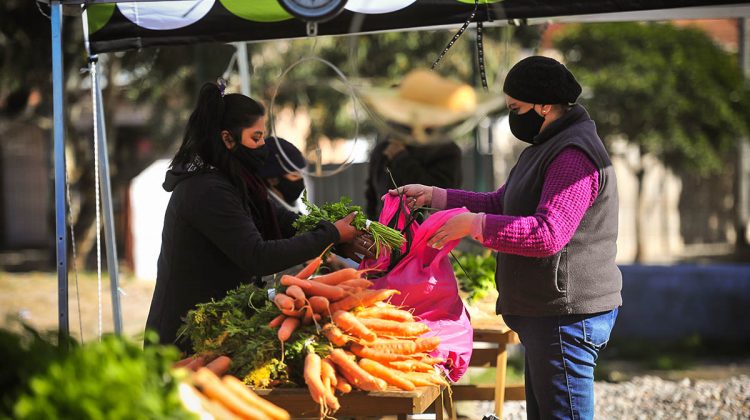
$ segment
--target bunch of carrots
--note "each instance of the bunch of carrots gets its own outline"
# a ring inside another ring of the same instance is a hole
[[[291,419],[289,413],[285,410],[259,396],[249,388],[240,380],[230,375],[217,375],[207,366],[198,369],[179,385],[180,398],[187,409],[199,415],[208,414],[216,419],[281,420]]]
[[[372,289],[373,283],[361,277],[363,272],[350,268],[312,277],[320,263],[320,259],[315,259],[296,276],[284,275],[279,282],[286,287],[283,293],[277,293],[272,300],[281,313],[268,324],[273,328],[278,328],[277,337],[283,344],[300,325],[315,324],[318,330],[332,344],[324,354],[309,349],[304,360],[304,378],[313,400],[321,406],[322,413],[335,412],[340,406],[335,392],[348,393],[354,388],[366,391],[384,391],[389,385],[408,391],[418,386],[448,385],[446,381],[437,373],[434,367],[445,360],[431,357],[427,354],[437,348],[441,340],[437,337],[420,337],[431,330],[425,324],[421,323],[408,311],[387,303],[388,298],[400,292],[390,289]]]

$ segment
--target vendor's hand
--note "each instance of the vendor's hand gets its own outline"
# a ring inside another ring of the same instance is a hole
[[[388,194],[395,196],[401,195],[405,196],[407,206],[412,210],[426,206],[431,206],[432,200],[432,193],[433,187],[419,184],[407,184],[407,185],[394,189],[388,191]]]
[[[337,245],[336,252],[340,255],[353,260],[360,263],[362,259],[360,256],[367,258],[375,258],[375,248],[374,241],[371,235],[365,234],[356,238],[350,242]]]
[[[442,248],[445,244],[456,239],[460,239],[473,233],[476,223],[480,223],[480,219],[483,215],[467,212],[453,216],[430,237],[427,242],[428,246],[438,249]]]
[[[339,235],[339,243],[350,242],[357,236],[361,236],[364,232],[357,229],[353,226],[351,224],[355,217],[358,212],[353,212],[335,222],[334,225],[338,231]]]
[[[384,154],[388,160],[392,160],[398,155],[406,150],[405,144],[400,141],[394,140],[390,140],[388,146],[383,150],[383,154]]]

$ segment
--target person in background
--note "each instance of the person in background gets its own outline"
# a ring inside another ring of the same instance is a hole
[[[614,168],[593,123],[584,107],[575,103],[582,90],[572,73],[562,64],[551,58],[533,56],[516,63],[503,82],[511,132],[529,145],[522,153],[504,185],[494,192],[480,193],[419,185],[407,185],[399,189],[413,208],[426,205],[436,208],[466,207],[470,211],[451,218],[427,242],[438,249],[450,241],[470,236],[497,253],[496,283],[499,294],[496,311],[519,336],[525,350],[525,381],[528,419],[560,418],[591,419],[594,414],[594,369],[599,353],[607,345],[621,302],[622,277],[615,260],[618,229],[618,194]]]
[[[244,283],[255,283],[262,287],[261,276],[278,272],[316,257],[332,244],[351,242],[363,234],[350,224],[354,217],[353,213],[333,223],[321,222],[318,229],[295,236],[292,224],[299,216],[273,203],[259,171],[267,160],[268,150],[265,146],[266,120],[264,107],[251,98],[240,94],[223,94],[223,87],[208,82],[201,87],[196,106],[189,119],[182,143],[173,160],[163,185],[166,190],[172,192],[165,216],[155,289],[146,326],[159,334],[161,343],[174,343],[186,353],[192,352],[192,345],[186,337],[176,337],[185,314],[197,304],[223,298],[228,291]]]
[[[301,151],[287,140],[277,137],[267,137],[265,142],[268,153],[268,158],[263,166],[259,170],[259,176],[264,179],[267,185],[269,194],[280,205],[290,211],[299,214],[300,210],[298,201],[305,188],[304,180],[298,168],[304,168],[307,163]]]
[[[367,207],[367,214],[370,219],[377,220],[382,209],[381,197],[394,187],[393,181],[398,185],[403,185],[415,183],[438,186],[444,188],[458,188],[461,184],[461,150],[455,142],[445,142],[427,145],[421,145],[395,134],[386,134],[380,138],[374,147],[370,155],[366,193]]]
[[[435,72],[423,69],[415,69],[408,73],[397,88],[365,90],[364,98],[385,122],[370,155],[366,185],[366,211],[370,219],[377,220],[382,209],[381,197],[395,186],[415,183],[448,188],[460,188],[462,179],[461,149],[448,135],[446,129],[464,121],[473,116],[477,108],[477,95],[471,86],[443,77]]]

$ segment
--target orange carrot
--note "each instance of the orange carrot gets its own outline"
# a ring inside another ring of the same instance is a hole
[[[301,309],[294,309],[290,310],[286,309],[281,309],[280,312],[286,316],[288,317],[301,318],[303,315],[303,308],[299,308]]]
[[[376,380],[377,379],[364,370],[351,359],[346,354],[342,349],[335,349],[331,351],[329,358],[339,367],[339,370],[348,381],[352,385],[356,386],[360,389],[367,391],[381,391],[385,389],[382,385],[382,383]]]
[[[320,266],[322,262],[322,258],[317,257],[312,260],[300,271],[294,276],[302,279],[306,279],[316,272]]]
[[[340,405],[336,397],[330,391],[330,387],[326,387],[322,381],[322,376],[321,371],[322,365],[321,358],[313,352],[310,352],[305,358],[304,369],[304,379],[314,401],[321,405],[326,406],[334,411],[339,409]]]
[[[222,379],[222,383],[231,391],[246,402],[264,412],[270,418],[274,420],[289,420],[290,416],[288,412],[272,403],[259,396],[244,384],[242,381],[235,377],[230,375],[225,375]]]
[[[286,315],[282,314],[276,317],[272,320],[268,324],[270,328],[276,328],[280,327],[280,326],[286,317]]]
[[[176,362],[171,366],[174,368],[184,367],[186,366],[196,358],[193,356],[189,356]]]
[[[351,392],[352,388],[350,383],[343,377],[338,374],[336,374],[336,379],[337,381],[335,386],[337,390],[344,394]]]
[[[376,377],[383,379],[388,383],[406,391],[410,391],[415,389],[414,384],[400,375],[400,374],[377,362],[363,357],[359,362],[359,366],[369,373]]]
[[[340,283],[339,282],[339,286],[359,287],[360,288],[366,289],[372,287],[374,283],[368,280],[364,279],[360,279],[356,278],[356,279],[347,280]]]
[[[315,273],[320,266],[323,260],[322,257],[328,250],[332,245],[330,245],[324,249],[319,256],[310,261],[307,266],[306,266],[299,272],[295,276],[295,277],[304,279],[308,278]]]
[[[428,372],[432,370],[433,366],[423,362],[415,360],[405,360],[403,361],[396,361],[388,362],[388,366],[396,369],[400,371],[409,372],[413,371]]]
[[[356,313],[357,316],[361,318],[376,318],[404,322],[410,322],[414,321],[414,317],[410,312],[390,306],[373,306],[364,308]]]
[[[428,326],[419,322],[403,322],[373,318],[358,318],[361,323],[380,335],[384,335],[402,337],[416,337],[430,331]]]
[[[277,293],[274,298],[274,302],[277,307],[281,310],[294,310],[294,299],[287,295],[283,293]]]
[[[302,288],[308,296],[322,296],[334,301],[343,298],[345,294],[344,290],[339,287],[302,279],[287,275],[281,277],[281,284],[287,286],[296,285]]]
[[[319,314],[329,314],[329,306],[330,304],[328,299],[324,297],[320,296],[313,296],[309,298],[310,307],[311,306],[314,313]]]
[[[395,294],[399,294],[399,291],[392,289],[368,289],[356,294],[352,294],[331,305],[331,311],[334,312],[338,310],[349,310],[360,305],[366,307],[371,306],[376,302],[382,301]]]
[[[249,419],[264,419],[269,417],[264,412],[248,404],[234,393],[226,388],[218,377],[212,372],[206,368],[200,368],[192,377],[193,380],[209,398],[220,402],[228,409],[242,418]]]
[[[349,312],[340,310],[333,313],[332,319],[335,324],[344,331],[355,336],[367,341],[371,341],[375,340],[377,336],[353,315]]]
[[[222,355],[218,357],[206,365],[206,368],[210,370],[218,376],[221,376],[229,370],[232,362],[230,358]]]
[[[304,292],[300,287],[295,285],[292,285],[286,288],[285,294],[296,300],[300,300],[304,301],[306,300],[306,296]]]
[[[327,274],[314,277],[309,280],[330,285],[337,285],[342,282],[353,279],[360,278],[356,269],[350,268],[345,268]]]
[[[300,324],[300,319],[293,317],[287,317],[282,323],[280,327],[277,335],[280,341],[284,342],[288,340],[294,331]]]
[[[445,363],[447,361],[443,358],[436,358],[426,355],[422,355],[419,360],[430,365],[436,365]]]
[[[303,309],[304,309],[302,320],[303,324],[306,325],[312,324],[313,320],[313,310],[311,306],[310,305],[306,305]]]
[[[337,384],[337,380],[334,366],[328,357],[321,360],[321,376],[328,379],[331,385],[334,386]]]
[[[448,385],[447,381],[440,376],[434,372],[409,372],[409,378],[420,378],[430,382],[434,385]]]
[[[207,360],[207,356],[203,355],[199,355],[201,356],[194,356],[194,360],[185,365],[186,368],[195,371],[199,369],[200,368],[205,366]]]
[[[395,361],[408,360],[411,356],[405,355],[385,352],[376,350],[369,347],[362,346],[361,344],[355,343],[350,344],[350,350],[356,355],[362,358],[368,358],[382,362],[390,362]]]
[[[321,328],[323,333],[333,345],[340,347],[344,346],[349,340],[347,336],[343,334],[341,330],[332,323],[328,323]]]

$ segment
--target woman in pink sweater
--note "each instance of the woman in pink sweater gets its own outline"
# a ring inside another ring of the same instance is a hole
[[[481,193],[411,184],[400,188],[413,207],[428,206],[439,209],[465,207],[470,211],[453,217],[429,240],[428,244],[438,248],[450,241],[470,236],[497,253],[496,281],[499,294],[496,310],[519,336],[525,349],[525,375],[528,418],[592,418],[594,413],[593,374],[598,353],[606,345],[621,303],[621,274],[615,263],[618,209],[616,178],[608,155],[586,110],[576,102],[582,88],[565,66],[550,57],[533,56],[520,61],[509,71],[504,84],[511,131],[520,140],[530,144],[522,153],[504,185],[494,192]]]

